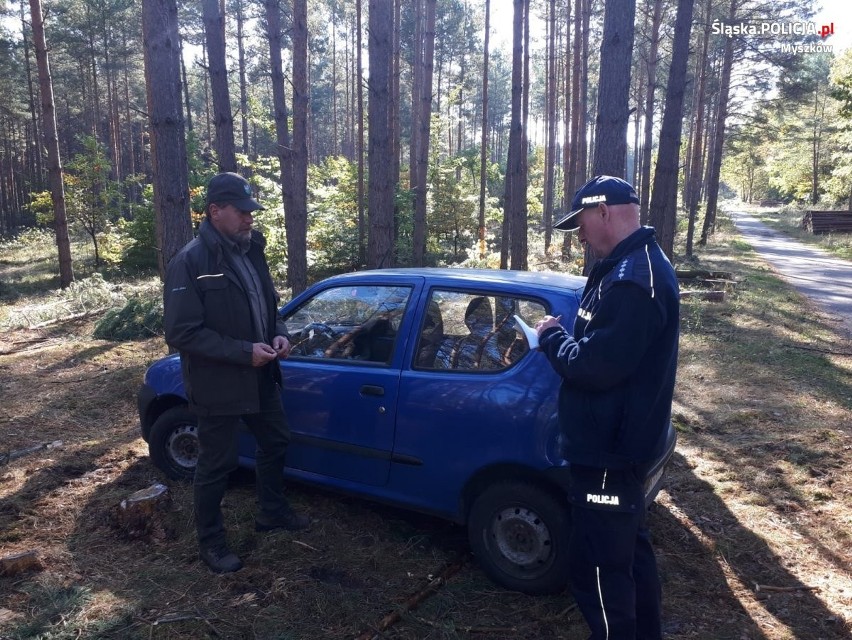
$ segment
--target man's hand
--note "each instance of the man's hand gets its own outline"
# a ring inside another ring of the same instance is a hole
[[[553,327],[560,327],[561,315],[556,317],[546,315],[544,318],[536,323],[534,328],[536,329],[537,333],[540,337],[543,332],[547,329]]]
[[[252,366],[259,367],[266,364],[277,357],[277,353],[270,345],[259,342],[257,343],[253,343],[252,356]]]
[[[272,348],[275,350],[278,357],[284,359],[288,358],[291,348],[290,342],[286,336],[274,336],[272,343]]]

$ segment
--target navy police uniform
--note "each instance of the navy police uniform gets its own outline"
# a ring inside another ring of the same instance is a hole
[[[547,328],[540,336],[540,347],[563,380],[559,394],[559,417],[566,457],[571,463],[572,534],[568,546],[572,591],[595,639],[660,638],[660,588],[655,558],[645,523],[643,481],[652,463],[664,452],[675,380],[679,327],[679,293],[674,269],[656,242],[654,229],[643,226],[619,243],[608,257],[596,263],[589,276],[571,333],[560,327]]]

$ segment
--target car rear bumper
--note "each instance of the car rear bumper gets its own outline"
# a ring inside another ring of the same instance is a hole
[[[140,426],[143,439],[148,440],[148,435],[150,431],[151,424],[150,415],[150,408],[152,404],[157,398],[157,394],[155,390],[147,384],[142,384],[137,394],[137,408],[140,420]]]

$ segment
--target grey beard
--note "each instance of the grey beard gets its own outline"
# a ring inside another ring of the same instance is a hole
[[[250,233],[244,235],[242,234],[234,236],[231,238],[235,243],[244,255],[249,249],[251,241],[251,237]]]

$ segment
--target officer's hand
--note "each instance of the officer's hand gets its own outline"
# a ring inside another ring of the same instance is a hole
[[[259,343],[253,343],[252,358],[252,366],[259,367],[264,365],[277,357],[276,351],[268,344],[257,342]]]
[[[284,359],[288,357],[291,349],[290,343],[287,337],[283,336],[274,336],[272,343],[272,347],[276,352],[278,357]]]
[[[547,329],[553,327],[560,327],[561,315],[556,317],[546,315],[543,319],[539,321],[535,324],[535,328],[539,336]]]

